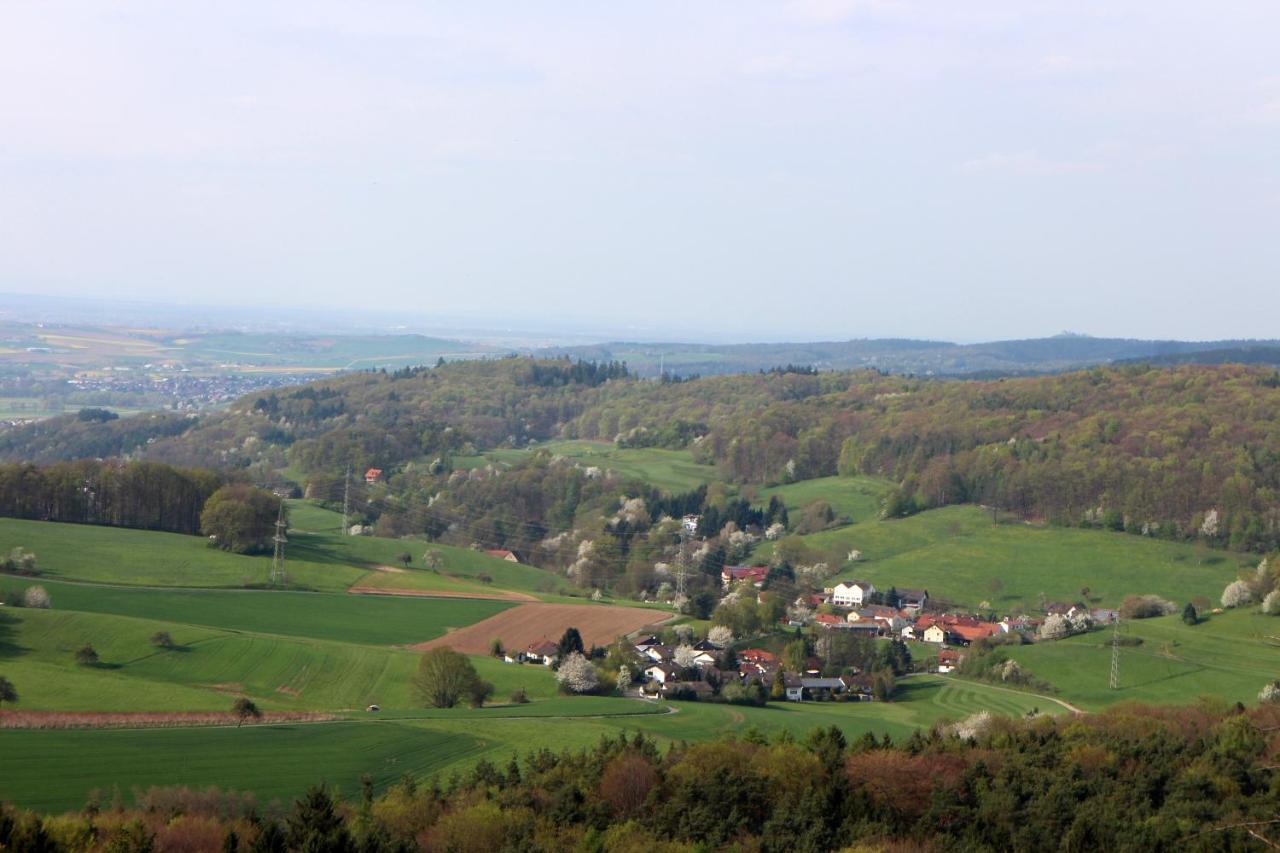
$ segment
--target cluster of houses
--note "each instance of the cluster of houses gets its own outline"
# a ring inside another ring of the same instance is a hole
[[[835,677],[820,677],[821,663],[817,658],[808,658],[803,672],[783,671],[777,655],[766,650],[753,648],[737,653],[737,668],[721,669],[726,651],[705,639],[691,646],[693,655],[690,667],[683,667],[675,662],[676,650],[653,635],[635,642],[635,650],[647,663],[642,672],[644,680],[643,690],[647,695],[669,697],[692,696],[702,699],[710,697],[719,687],[731,684],[746,685],[756,681],[769,691],[780,677],[786,700],[825,699],[842,694],[852,699],[867,701],[872,699],[872,678],[863,674]]]

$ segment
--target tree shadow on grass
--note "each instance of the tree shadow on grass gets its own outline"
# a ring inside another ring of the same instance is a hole
[[[17,657],[30,651],[29,648],[19,645],[16,641],[16,626],[18,619],[0,610],[0,659]]]

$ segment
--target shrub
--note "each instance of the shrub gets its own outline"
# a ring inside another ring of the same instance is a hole
[[[151,636],[150,641],[153,646],[164,649],[173,649],[176,645],[168,631],[158,631]]]
[[[23,606],[28,608],[49,609],[51,605],[51,601],[48,592],[41,586],[33,586],[26,589],[23,594]]]
[[[246,697],[239,697],[233,702],[232,709],[237,718],[237,729],[247,720],[257,720],[261,718],[262,712],[252,700]]]
[[[525,687],[518,687],[511,695],[509,701],[513,704],[527,704],[529,701]]]
[[[98,654],[91,644],[87,643],[76,651],[74,655],[76,662],[82,665],[89,665],[96,664],[99,660]]]
[[[1143,619],[1171,615],[1177,611],[1176,605],[1172,602],[1155,595],[1131,595],[1125,597],[1119,610],[1120,616],[1125,619]]]
[[[1276,589],[1268,593],[1264,598],[1262,604],[1262,613],[1270,615],[1280,615],[1280,589]]]
[[[1260,702],[1267,703],[1276,703],[1280,702],[1280,681],[1275,681],[1263,687],[1258,696]]]
[[[477,678],[471,684],[468,692],[469,705],[473,708],[480,708],[492,695],[494,691],[494,686],[491,682]]]
[[[1241,580],[1237,580],[1227,585],[1222,594],[1221,602],[1224,607],[1231,608],[1242,606],[1250,603],[1253,599],[1253,593],[1249,584]]]

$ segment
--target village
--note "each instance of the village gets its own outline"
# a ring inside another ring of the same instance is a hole
[[[1078,603],[1044,602],[1044,616],[1004,616],[998,619],[936,609],[926,590],[898,587],[881,590],[866,580],[844,580],[817,593],[800,596],[782,619],[759,637],[735,639],[724,625],[713,625],[698,639],[688,624],[659,633],[648,633],[627,641],[638,663],[638,671],[629,671],[633,694],[642,698],[738,702],[757,705],[770,701],[891,701],[895,678],[915,672],[956,673],[973,644],[1019,643],[1084,631],[1119,621],[1119,612]],[[768,566],[726,566],[720,575],[724,590],[741,595],[750,590],[763,601]],[[518,652],[506,652],[505,661],[556,667],[563,654],[562,645],[545,638]],[[603,659],[606,650],[596,648],[589,656]],[[620,692],[628,692],[620,679]]]

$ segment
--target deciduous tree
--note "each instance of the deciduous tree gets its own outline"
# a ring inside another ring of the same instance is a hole
[[[420,700],[426,705],[439,708],[451,708],[469,696],[479,676],[468,658],[446,645],[425,651],[420,659],[417,671],[412,681],[412,686]]]

